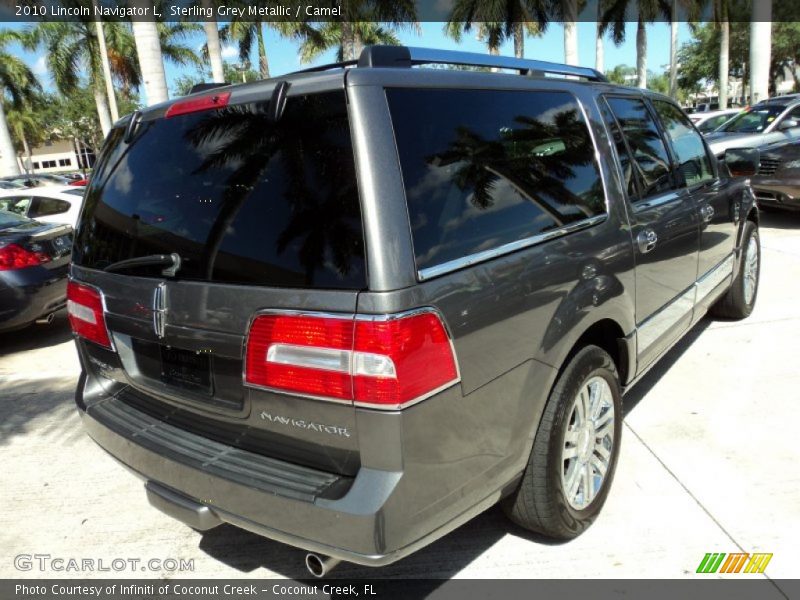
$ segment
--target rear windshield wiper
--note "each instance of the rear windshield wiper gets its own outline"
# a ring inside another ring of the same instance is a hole
[[[106,266],[103,270],[107,272],[112,272],[147,266],[166,266],[162,271],[163,276],[174,277],[181,266],[181,257],[176,253],[171,254],[159,254],[149,255],[118,261]]]

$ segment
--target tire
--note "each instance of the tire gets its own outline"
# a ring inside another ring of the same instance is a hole
[[[743,236],[742,253],[737,272],[730,288],[712,307],[710,311],[711,316],[731,319],[744,319],[751,314],[757,298],[760,274],[760,237],[757,225],[753,222],[748,220],[745,224],[745,228]],[[748,284],[752,286],[752,291],[748,293]],[[755,252],[754,261],[751,257],[751,252]],[[754,275],[751,270],[754,265],[755,270]]]
[[[557,539],[571,539],[577,537],[590,526],[599,513],[605,501],[612,482],[619,453],[622,421],[622,404],[620,386],[616,366],[608,353],[596,346],[586,346],[571,358],[559,377],[547,401],[524,474],[517,490],[503,501],[503,508],[510,519],[523,528]],[[580,394],[591,389],[601,391],[601,408],[594,422],[598,424],[597,432],[592,426],[579,433]],[[579,477],[577,490],[568,489],[575,473],[585,473],[587,461],[591,469],[591,486],[587,486],[585,477]],[[603,457],[597,447],[600,430],[604,434],[599,443],[603,445],[607,458]],[[595,463],[605,467],[605,474],[598,483],[596,479],[600,472]],[[589,489],[589,495],[582,496],[582,489]],[[571,458],[564,458],[571,454],[576,454]]]

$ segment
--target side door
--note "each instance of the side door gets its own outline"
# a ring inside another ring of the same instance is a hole
[[[696,280],[699,242],[699,215],[693,200],[678,186],[669,152],[653,113],[641,96],[605,96],[608,111],[606,119],[615,142],[624,184],[628,192],[628,213],[634,241],[638,370],[642,370],[657,358],[690,325],[694,306],[694,285]]]
[[[697,303],[701,303],[723,282],[729,278],[733,271],[734,261],[733,254],[735,247],[741,196],[741,189],[733,185],[731,179],[719,177],[703,139],[680,109],[671,102],[654,99],[652,104],[659,118],[677,165],[679,184],[697,208],[700,216],[700,232]]]

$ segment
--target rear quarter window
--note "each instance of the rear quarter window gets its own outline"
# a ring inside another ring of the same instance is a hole
[[[404,181],[417,265],[421,270],[494,249],[603,214],[606,210],[604,192],[589,131],[576,99],[570,93],[554,91],[428,90],[388,89],[387,94]]]

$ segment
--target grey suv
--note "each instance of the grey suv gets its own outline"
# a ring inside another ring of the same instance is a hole
[[[488,56],[409,48],[369,47],[357,61],[248,84],[215,88],[124,117],[111,131],[88,189],[77,232],[68,294],[69,312],[83,368],[76,397],[87,430],[98,444],[144,479],[151,504],[201,531],[227,523],[309,550],[308,568],[319,576],[341,559],[375,567],[396,561],[444,535],[499,501],[519,525],[556,538],[575,538],[594,521],[608,495],[620,448],[622,396],[709,309],[725,317],[746,318],[755,303],[759,271],[758,214],[746,179],[732,177],[674,101],[650,92],[611,85],[592,69]],[[730,169],[753,172],[755,163],[744,152]],[[442,63],[466,68],[411,68]]]

